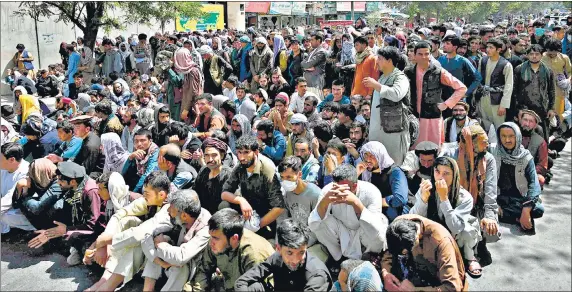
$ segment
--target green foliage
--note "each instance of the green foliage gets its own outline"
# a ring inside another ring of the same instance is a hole
[[[175,20],[179,16],[183,16],[192,19],[198,19],[204,16],[204,14],[201,9],[202,5],[200,2],[122,2],[117,5],[123,8],[127,11],[131,12],[131,14],[127,16],[127,22],[132,23],[150,24],[153,21],[158,21],[160,24],[163,31],[165,24]]]

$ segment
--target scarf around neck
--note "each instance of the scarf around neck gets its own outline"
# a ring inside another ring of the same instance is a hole
[[[485,131],[478,125],[463,128],[461,132],[462,139],[459,143],[458,165],[460,174],[460,185],[472,195],[474,205],[476,204],[478,196],[481,196],[484,192],[484,184],[486,173],[486,160],[481,156],[478,161],[476,161],[474,144],[473,143],[473,136],[476,135],[478,140],[484,139],[486,135]]]
[[[146,165],[150,158],[153,154],[158,148],[158,147],[155,143],[151,142],[151,144],[148,150],[147,151],[146,156],[141,160],[136,160],[136,164],[137,170],[138,175],[142,176],[145,172],[147,165]]]
[[[514,131],[516,138],[515,148],[511,152],[506,149],[500,142],[496,149],[496,154],[502,161],[504,163],[515,166],[519,165],[524,158],[527,162],[533,158],[530,153],[522,144],[522,136],[521,132],[519,128],[515,123],[511,122],[504,122],[497,130],[497,137],[500,137],[500,130],[503,128],[510,128]]]
[[[356,56],[356,64],[358,65],[362,63],[366,58],[372,54],[372,51],[370,47],[369,46],[365,48],[361,53],[357,53]]]

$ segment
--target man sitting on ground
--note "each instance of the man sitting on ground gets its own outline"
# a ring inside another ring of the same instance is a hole
[[[169,278],[160,291],[181,291],[186,283],[194,277],[198,265],[203,251],[207,246],[210,237],[208,227],[208,222],[211,218],[211,214],[203,208],[195,191],[191,190],[178,190],[170,195],[170,204],[168,210],[172,226],[173,225],[181,228],[176,244],[168,236],[161,234],[154,237],[152,235],[147,237],[142,244],[149,250],[154,251],[151,258],[147,253],[147,259],[143,273],[145,280],[143,291],[154,291],[156,282],[164,272]]]
[[[201,262],[197,265],[197,271],[194,278],[184,286],[184,291],[210,291],[216,288],[220,291],[225,290],[229,291],[234,289],[234,285],[239,277],[252,268],[265,261],[274,251],[271,245],[267,240],[251,231],[244,228],[244,220],[240,213],[229,208],[225,208],[213,214],[208,223],[210,238],[208,247],[203,250]]]
[[[234,287],[236,291],[257,291],[268,290],[268,285],[276,288],[273,290],[296,291],[329,291],[331,287],[331,278],[328,269],[322,261],[310,253],[308,249],[310,232],[306,224],[294,219],[286,219],[279,224],[277,230],[277,237],[276,252],[265,261],[249,270],[240,277],[236,282]],[[271,274],[273,277],[273,285],[267,282]]]
[[[316,235],[319,242],[327,247],[329,252],[335,261],[339,261],[343,258],[360,259],[365,252],[374,253],[381,253],[386,246],[385,237],[385,231],[387,227],[387,219],[382,213],[382,197],[378,189],[370,183],[358,180],[356,170],[352,165],[344,164],[339,166],[333,171],[332,176],[334,181],[323,188],[321,197],[318,204],[308,218],[309,227]]]
[[[385,288],[389,291],[412,291],[419,287],[425,290],[448,291],[468,291],[468,284],[466,280],[464,266],[461,254],[455,240],[445,227],[438,223],[417,215],[402,215],[392,222],[387,229],[387,237],[388,249],[384,254],[381,273]]]

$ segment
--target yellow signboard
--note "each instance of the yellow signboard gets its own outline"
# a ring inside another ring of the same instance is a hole
[[[176,18],[176,29],[178,32],[201,31],[212,29],[224,29],[224,6],[220,4],[202,4],[202,10],[205,14],[199,21],[180,16]]]

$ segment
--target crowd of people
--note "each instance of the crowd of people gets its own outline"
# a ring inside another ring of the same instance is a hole
[[[144,290],[182,291],[225,290],[409,291],[418,288],[459,291],[468,289],[467,275],[478,278],[493,261],[486,245],[500,240],[499,222],[518,225],[526,233],[535,234],[535,221],[543,216],[542,189],[552,179],[551,166],[571,135],[572,16],[565,26],[557,26],[543,18],[530,23],[517,20],[510,25],[466,24],[460,27],[447,23],[409,29],[396,25],[369,26],[363,18],[344,28],[286,27],[280,30],[247,29],[147,35],[97,39],[94,50],[84,45],[83,39],[60,45],[61,62],[36,71],[31,53],[20,43],[12,69],[4,81],[13,88],[15,103],[1,107],[1,239],[25,242],[30,249],[65,253],[68,264],[97,266],[102,276],[88,291],[111,291],[140,275],[144,280]],[[55,110],[46,100],[54,99]]]

